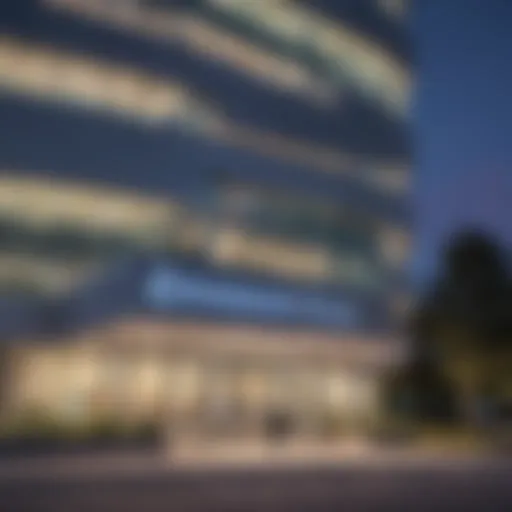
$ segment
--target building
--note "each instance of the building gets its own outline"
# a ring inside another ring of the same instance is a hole
[[[319,436],[330,424],[368,425],[378,409],[377,379],[381,372],[399,359],[398,316],[405,289],[404,270],[409,251],[411,230],[408,95],[411,79],[402,1],[351,1],[335,8],[333,2],[197,0],[188,2],[158,0],[24,0],[3,9],[0,39],[0,130],[10,135],[0,139],[0,288],[9,305],[0,315],[11,319],[14,299],[19,322],[12,321],[3,410],[6,423],[36,409],[66,425],[82,426],[109,415],[127,425],[145,423],[171,424],[179,439],[254,438],[279,411],[295,434]]]

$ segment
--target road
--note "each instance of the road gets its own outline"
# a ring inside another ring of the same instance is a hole
[[[179,472],[159,471],[110,475],[83,475],[78,478],[32,476],[25,478],[0,478],[0,511],[5,512],[108,512],[167,512],[174,510],[180,512],[281,511],[314,512],[341,511],[356,512],[391,511],[438,512],[460,510],[467,512],[510,512],[512,508],[512,465],[453,466],[383,467],[324,468],[315,471],[302,469],[229,470],[210,472]]]

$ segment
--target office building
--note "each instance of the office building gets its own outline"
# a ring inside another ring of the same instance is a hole
[[[0,288],[5,297],[15,298],[18,318],[5,336],[10,352],[3,405],[4,421],[13,423],[36,410],[74,428],[107,419],[129,424],[172,425],[178,437],[199,440],[264,438],[270,417],[280,411],[294,436],[321,436],[324,431],[371,424],[378,411],[378,376],[399,359],[401,349],[398,328],[411,235],[408,97],[411,79],[403,1],[328,2],[284,1],[239,2],[234,0],[174,1],[25,0],[5,9],[0,41],[0,130],[9,136],[0,138]]]

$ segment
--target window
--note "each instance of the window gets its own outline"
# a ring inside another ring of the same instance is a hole
[[[224,62],[241,72],[275,87],[297,93],[306,98],[314,101],[329,102],[334,96],[333,88],[305,67],[296,62],[278,56],[244,39],[218,29],[215,23],[208,22],[205,16],[191,16],[176,9],[172,10],[155,5],[141,3],[133,9],[121,9],[110,2],[101,2],[89,0],[47,0],[46,3],[53,8],[69,10],[76,14],[114,25],[129,30],[134,30],[154,38],[179,41],[198,53]]]
[[[20,374],[17,389],[17,402],[21,410],[54,411],[58,405],[62,389],[63,376],[65,373],[66,362],[61,355],[49,351],[35,350],[21,359]]]
[[[106,110],[119,115],[127,116],[146,122],[164,122],[186,118],[187,109],[193,108],[195,112],[200,111],[202,107],[201,101],[192,98],[183,87],[166,79],[141,73],[132,69],[79,55],[74,55],[41,46],[25,44],[14,39],[5,37],[0,40],[0,87],[9,91],[61,102],[67,102],[77,106]],[[208,108],[208,116],[215,116],[215,112]]]
[[[410,253],[410,233],[402,229],[390,226],[384,226],[379,233],[381,253],[385,262],[396,268],[403,268]]]
[[[207,252],[216,264],[244,267],[306,281],[350,283],[355,286],[372,287],[380,284],[378,261],[378,244],[376,232],[376,221],[366,218],[361,214],[320,198],[295,196],[276,190],[269,190],[262,187],[239,184],[223,185],[219,197],[220,211],[212,211],[212,215],[217,215],[216,229],[212,233],[207,246]]]
[[[166,198],[147,197],[125,191],[98,188],[34,178],[26,179],[5,176],[0,182],[0,283],[11,283],[19,287],[28,285],[46,293],[62,293],[81,283],[96,272],[107,262],[120,255],[134,254],[142,251],[167,250],[172,242],[178,220],[178,205]]]
[[[40,56],[42,64],[46,64],[48,69],[53,67],[58,79],[53,85],[53,90],[48,91],[60,94],[65,98],[72,100],[76,99],[81,102],[91,105],[105,103],[106,83],[110,79],[102,68],[95,63],[81,58],[73,58],[69,56],[54,55],[48,53]]]
[[[57,294],[68,291],[73,287],[84,281],[88,277],[98,270],[98,266],[92,261],[85,262],[81,261],[76,262],[60,260],[50,256],[7,251],[1,251],[0,256],[0,283],[5,284],[9,287],[24,288],[28,287],[46,294]]]
[[[69,422],[82,421],[90,418],[91,412],[91,394],[96,378],[96,363],[91,355],[77,351],[73,353],[53,350],[33,350],[22,362],[20,384],[20,393],[17,398],[22,409],[31,410],[58,416],[58,420]],[[61,384],[66,381],[65,387]]]
[[[361,175],[364,181],[391,195],[403,195],[409,192],[410,188],[410,169],[407,167],[398,163],[384,166],[376,165],[375,166],[371,165],[368,169],[361,171]]]
[[[366,254],[362,253],[356,253],[353,251],[340,251],[334,255],[333,276],[333,280],[360,287],[366,289],[378,287],[381,283],[378,275],[378,269],[372,260],[368,258]]]
[[[329,201],[313,198],[306,198],[293,195],[284,191],[267,189],[262,187],[239,184],[231,186],[226,186],[221,192],[222,196],[220,203],[226,206],[225,218],[232,222],[256,233],[269,234],[276,236],[283,236],[289,239],[313,241],[325,241],[325,235],[338,221],[343,215],[343,208]]]
[[[132,253],[142,249],[165,245],[165,241],[158,237],[151,243],[122,233],[108,232],[99,233],[83,227],[63,222],[48,226],[33,225],[14,219],[3,219],[0,239],[0,251],[9,254],[17,254],[20,258],[26,256],[37,258],[54,260],[55,264],[84,264],[105,259],[121,253]]]
[[[171,373],[170,395],[171,407],[175,413],[192,413],[196,411],[201,397],[205,370],[196,361],[188,360],[179,360],[172,364]]]
[[[0,179],[0,218],[6,219],[23,224],[28,229],[43,231],[64,225],[69,229],[74,229],[78,232],[101,235],[117,235],[142,242],[152,238],[156,239],[164,233],[170,231],[170,227],[176,219],[178,207],[171,199],[150,197],[127,191],[89,186],[81,184],[58,183],[40,178],[25,178],[5,177]]]
[[[251,234],[247,234],[242,230],[225,228],[218,231],[215,236],[211,253],[214,261],[221,264],[246,267],[306,279],[327,279],[330,274],[330,255],[324,247],[311,245],[312,244],[286,242],[276,238]]]
[[[408,93],[408,73],[392,56],[383,52],[382,48],[337,22],[323,17],[312,9],[294,4],[287,4],[285,8],[281,3],[267,2],[242,2],[235,0],[209,0],[216,8],[235,17],[258,26],[262,32],[280,39],[288,45],[288,50],[294,51],[299,60],[304,53],[304,49],[323,60],[329,66],[323,66],[324,70],[330,72],[328,76],[336,81],[338,86],[344,85],[347,80],[353,82],[367,95],[395,113],[404,113],[406,108],[406,100]]]
[[[180,252],[198,255],[202,254],[206,250],[212,229],[212,223],[214,219],[208,217],[208,213],[203,213],[199,211],[195,211],[191,208],[187,207],[183,207],[180,211],[175,231],[175,239],[171,242],[173,247]]]
[[[216,140],[228,142],[230,145],[234,145],[254,151],[260,154],[269,156],[297,164],[303,167],[307,166],[316,172],[323,172],[339,174],[353,175],[356,179],[360,179],[355,172],[358,160],[331,147],[314,144],[305,139],[293,139],[276,132],[258,130],[238,123],[224,123],[221,128],[212,134]]]

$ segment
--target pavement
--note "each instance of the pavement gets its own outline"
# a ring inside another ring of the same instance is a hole
[[[391,468],[395,470],[413,468],[436,468],[440,471],[459,468],[508,466],[509,462],[473,455],[447,455],[439,452],[405,449],[401,450],[377,448],[356,443],[340,447],[311,445],[289,446],[251,446],[221,445],[188,447],[170,453],[150,451],[139,451],[83,455],[30,456],[0,459],[0,481],[41,481],[78,480],[90,478],[101,478],[156,475],[194,473],[211,473],[227,471],[286,471],[320,469],[352,469]]]
[[[309,467],[305,464],[278,468],[266,467],[239,468],[229,467],[186,471],[139,464],[138,471],[122,471],[104,466],[107,460],[95,460],[97,471],[68,472],[73,464],[68,460],[67,472],[41,472],[26,473],[23,478],[9,476],[4,472],[0,478],[0,511],[5,512],[143,512],[166,512],[173,510],[180,512],[279,512],[283,511],[312,512],[342,511],[353,512],[449,512],[457,510],[468,512],[510,512],[512,508],[512,464],[501,461],[457,461],[446,461],[442,464],[434,460],[421,463],[410,459],[407,464],[394,464],[390,461],[376,465],[347,463],[338,465]],[[135,465],[136,460],[124,458],[125,466]]]

